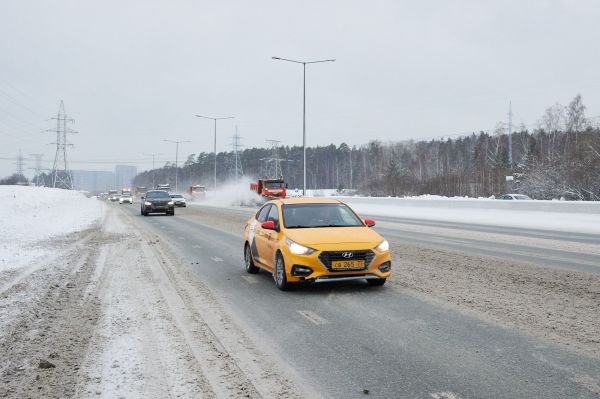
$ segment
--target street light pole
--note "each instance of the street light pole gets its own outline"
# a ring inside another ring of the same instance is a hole
[[[201,118],[210,119],[214,121],[214,188],[216,191],[217,181],[217,154],[216,147],[217,127],[217,120],[232,119],[236,118],[232,116],[228,117],[217,117],[219,118],[199,115],[194,115],[197,117]]]
[[[310,64],[328,62],[335,62],[335,59],[331,59],[312,61],[300,61],[288,59],[277,57],[272,57],[272,59],[277,60],[291,62],[301,64],[303,65],[303,196],[307,195],[306,194],[306,65]]]
[[[179,192],[178,191],[178,148],[180,143],[188,143],[192,141],[174,140],[169,140],[165,139],[162,141],[174,143],[176,144],[176,158],[175,177],[175,193]]]
[[[152,158],[152,189],[156,188],[155,181],[155,156],[158,155],[162,155],[162,153],[144,153],[141,155],[151,156]]]

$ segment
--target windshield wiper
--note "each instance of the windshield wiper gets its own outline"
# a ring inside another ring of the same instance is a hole
[[[298,225],[293,225],[291,226],[284,226],[287,228],[310,228],[315,226]]]

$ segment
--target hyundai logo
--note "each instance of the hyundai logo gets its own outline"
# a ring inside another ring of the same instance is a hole
[[[348,259],[353,257],[353,253],[351,252],[344,252],[340,255],[342,255],[342,257]]]

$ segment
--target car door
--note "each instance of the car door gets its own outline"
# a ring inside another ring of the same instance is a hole
[[[272,204],[266,204],[256,215],[256,220],[254,224],[250,226],[250,231],[253,236],[250,241],[251,249],[254,257],[256,261],[270,267],[266,261],[268,258],[267,236],[268,230],[262,228],[261,224],[266,221]]]
[[[263,229],[263,233],[265,248],[264,256],[262,260],[264,264],[270,268],[274,268],[275,258],[275,254],[277,250],[278,246],[279,238],[279,232],[275,230],[269,230]],[[277,229],[279,229],[279,210],[278,206],[273,204],[270,209],[267,217],[266,221],[273,221]]]

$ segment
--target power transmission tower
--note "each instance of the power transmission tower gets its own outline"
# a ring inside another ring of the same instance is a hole
[[[280,140],[266,140],[267,144],[271,147],[271,157],[260,159],[265,161],[265,176],[276,179],[282,176],[281,162],[283,159],[279,158],[279,148]]]
[[[39,183],[42,167],[42,158],[43,154],[30,154],[30,156],[33,156],[35,160],[35,166],[34,170],[35,176],[34,184],[39,187]]]
[[[71,173],[68,167],[67,156],[67,148],[74,145],[67,143],[67,133],[77,133],[67,127],[67,123],[73,123],[74,119],[67,118],[64,102],[61,100],[57,117],[52,119],[57,121],[56,130],[52,129],[48,130],[48,131],[56,133],[56,142],[51,144],[56,144],[56,151],[52,171],[52,187],[56,188],[71,189],[73,188],[73,181]]]
[[[510,100],[509,103],[508,124],[508,165],[509,169],[512,169],[513,164],[512,135],[512,104]]]
[[[241,142],[241,138],[238,133],[238,129],[237,124],[235,128],[235,133],[232,137],[232,147],[234,155],[234,179],[239,180],[243,175],[243,168],[242,163],[240,157],[240,150],[242,147]]]
[[[16,160],[16,174],[20,182],[23,179],[24,175],[23,171],[24,161],[21,148],[20,150],[19,148]]]

